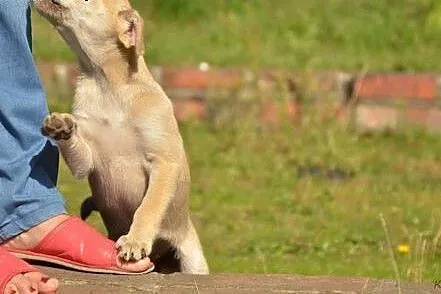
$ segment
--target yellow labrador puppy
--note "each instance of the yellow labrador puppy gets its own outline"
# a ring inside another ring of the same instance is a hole
[[[121,258],[138,260],[150,254],[155,240],[166,240],[175,248],[181,272],[207,275],[208,267],[198,237],[189,215],[189,204],[190,174],[182,139],[175,119],[171,102],[149,72],[144,60],[143,21],[127,0],[33,0],[37,10],[51,22],[77,55],[82,75],[79,80],[74,99],[73,114],[53,113],[45,119],[42,129],[44,134],[57,140],[63,157],[77,179],[88,177],[94,202],[102,217],[111,239],[117,240],[116,244]]]

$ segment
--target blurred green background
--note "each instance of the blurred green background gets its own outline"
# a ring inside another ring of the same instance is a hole
[[[441,136],[414,128],[392,133],[361,135],[339,124],[321,119],[332,107],[308,105],[299,124],[271,127],[260,125],[248,108],[232,103],[231,107],[241,114],[227,122],[213,123],[192,121],[180,124],[192,167],[192,206],[193,216],[213,272],[291,273],[314,275],[357,275],[418,281],[430,281],[441,279]],[[217,67],[284,68],[307,70],[335,69],[351,71],[368,70],[438,71],[441,67],[441,5],[438,1],[420,0],[325,0],[209,0],[131,0],[145,18],[146,59],[149,64],[180,66],[206,62]],[[34,13],[34,51],[37,59],[47,61],[75,61],[72,53],[45,21]],[[67,199],[69,211],[77,214],[79,204],[88,193],[87,183],[74,180],[63,164],[59,186]],[[69,103],[51,103],[52,110],[69,111]],[[98,216],[94,215],[91,222],[104,232]],[[399,276],[394,271],[394,262],[399,266]],[[385,227],[380,220],[380,215],[384,215]]]
[[[441,38],[441,4],[434,0],[331,0],[327,1],[319,0],[209,0],[131,0],[145,18],[145,31],[147,48],[147,61],[151,64],[159,64],[190,65],[205,62],[219,66],[232,66],[325,69],[358,70],[365,67],[374,70],[426,70],[435,71],[440,68]],[[60,41],[49,27],[37,17],[35,21],[35,49],[37,58],[47,60],[74,60],[73,56],[64,44]]]

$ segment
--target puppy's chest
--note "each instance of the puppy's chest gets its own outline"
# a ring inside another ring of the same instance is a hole
[[[144,147],[141,139],[137,134],[137,129],[136,122],[131,118],[133,93],[127,87],[123,87],[117,91],[113,91],[99,87],[94,80],[82,80],[76,91],[74,110],[74,114],[77,118],[78,122],[79,130],[82,134],[91,145],[96,163],[107,163],[130,162],[139,161],[144,158]]]
[[[93,147],[96,151],[97,155],[110,159],[120,157],[128,157],[128,158],[141,156],[143,151],[141,141],[135,132],[135,128],[130,121],[120,114],[112,117],[102,116],[90,116],[87,118],[79,120],[79,128],[83,135],[90,142],[94,145]]]

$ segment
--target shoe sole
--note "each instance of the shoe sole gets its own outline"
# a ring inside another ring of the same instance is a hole
[[[153,264],[150,268],[142,272],[130,272],[122,270],[115,268],[106,269],[89,266],[86,266],[76,262],[63,259],[58,257],[50,256],[33,252],[29,252],[9,249],[6,249],[17,257],[25,260],[32,261],[37,261],[44,262],[61,266],[71,269],[84,272],[91,273],[109,274],[124,275],[139,275],[146,274],[152,272],[155,268]]]

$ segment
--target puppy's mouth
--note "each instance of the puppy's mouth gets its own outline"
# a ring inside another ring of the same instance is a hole
[[[34,5],[38,12],[48,19],[51,22],[55,25],[59,24],[62,18],[62,14],[66,9],[60,2],[60,0],[33,0]]]
[[[51,0],[51,2],[55,5],[60,7],[61,8],[62,7],[61,3],[57,0]]]

